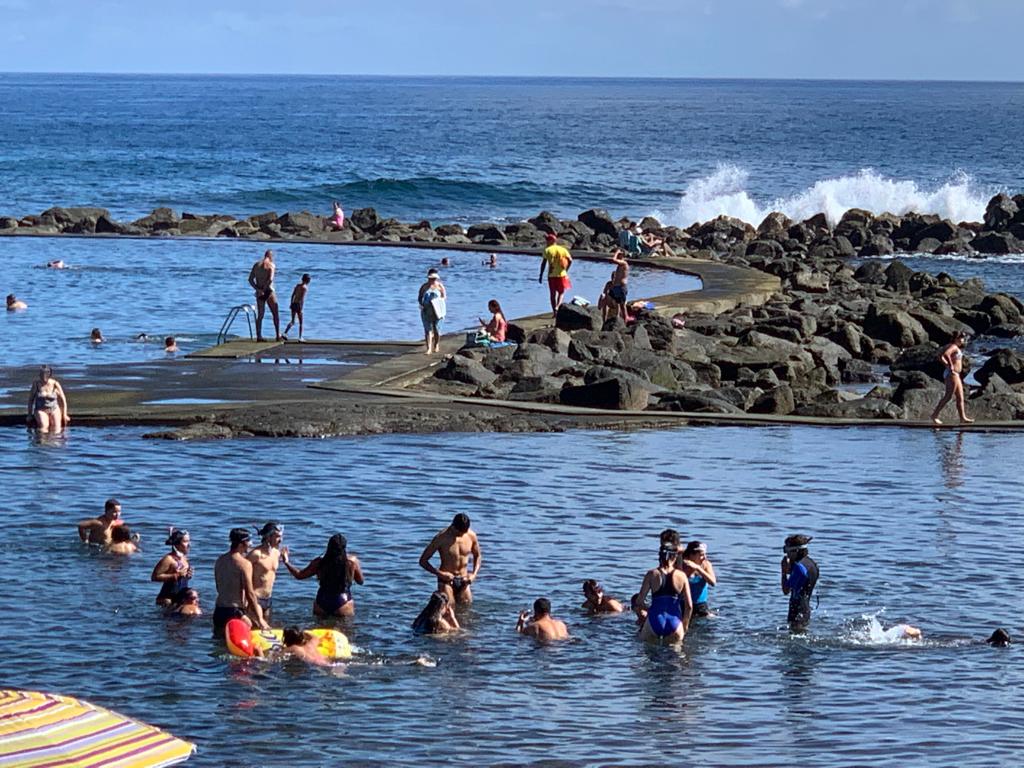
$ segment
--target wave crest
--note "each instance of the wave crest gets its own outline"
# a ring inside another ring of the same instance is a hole
[[[937,214],[953,221],[981,221],[990,195],[977,188],[970,175],[958,171],[950,180],[933,190],[924,189],[916,181],[887,178],[870,169],[864,169],[854,175],[825,179],[790,197],[778,198],[762,206],[747,192],[748,172],[734,165],[720,165],[714,173],[690,182],[682,194],[678,208],[667,214],[655,212],[656,217],[669,224],[685,227],[723,215],[738,218],[757,226],[769,212],[779,211],[798,221],[823,212],[832,224],[840,220],[844,212],[853,208],[861,208],[877,214],[885,212],[901,215],[912,212]]]

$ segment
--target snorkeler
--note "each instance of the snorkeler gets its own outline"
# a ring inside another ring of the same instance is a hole
[[[270,622],[272,607],[272,593],[281,556],[281,546],[283,535],[283,525],[274,521],[270,521],[256,531],[261,537],[261,544],[248,553],[247,558],[252,564],[253,570],[252,580],[257,599],[262,609],[264,618]]]
[[[222,638],[228,621],[235,618],[244,620],[250,624],[254,623],[246,616],[247,611],[254,616],[256,625],[261,629],[269,629],[255,594],[252,581],[253,566],[246,558],[251,536],[245,528],[233,528],[229,533],[230,547],[229,551],[219,556],[215,563],[214,571],[217,594],[213,616],[213,630],[216,637]]]
[[[639,610],[644,607],[648,592],[652,597],[645,622],[639,636],[646,641],[674,644],[683,642],[692,614],[692,600],[687,579],[684,572],[676,567],[678,549],[669,542],[667,546],[659,548],[659,565],[645,575],[634,609],[639,614]]]
[[[419,559],[420,566],[437,577],[437,588],[447,594],[450,599],[457,603],[468,604],[472,602],[472,594],[471,585],[476,579],[482,563],[482,558],[477,535],[471,528],[471,523],[467,514],[461,513],[455,515],[450,526],[437,534],[425,548]],[[435,552],[440,556],[440,568],[435,567],[429,562]],[[473,560],[472,571],[467,568],[471,556]]]
[[[593,614],[608,613],[621,613],[624,609],[621,602],[605,594],[603,586],[593,579],[588,579],[583,582],[582,589],[585,599],[581,607]]]
[[[348,616],[354,615],[355,609],[351,588],[353,582],[361,585],[365,582],[358,558],[347,553],[347,539],[340,533],[332,536],[323,555],[316,557],[301,571],[291,564],[287,549],[282,550],[281,558],[290,574],[298,580],[304,580],[316,575],[319,581],[319,587],[313,603],[313,612],[317,617]]]
[[[787,537],[783,548],[785,553],[781,563],[781,586],[783,594],[789,595],[789,606],[787,618],[791,631],[800,632],[806,629],[811,617],[811,597],[819,575],[818,565],[809,556],[807,546],[813,537],[799,534]]]
[[[569,635],[566,623],[551,616],[551,605],[549,600],[545,598],[539,598],[534,601],[532,618],[527,610],[520,612],[516,627],[518,633],[543,641],[550,641],[567,639]]]
[[[332,666],[332,662],[319,651],[319,638],[294,626],[285,628],[282,635],[283,646],[292,656],[313,665],[320,666]]]
[[[104,513],[99,517],[84,520],[78,523],[78,532],[82,542],[104,546],[109,545],[112,540],[112,528],[122,525],[121,514],[121,504],[117,499],[111,498],[104,503]]]
[[[418,634],[442,634],[455,631],[461,628],[454,611],[451,601],[445,592],[439,590],[432,593],[428,603],[416,618],[412,625],[414,631]]]
[[[161,588],[155,600],[156,604],[167,607],[180,603],[184,592],[189,589],[193,571],[187,557],[190,550],[190,536],[187,530],[171,528],[165,544],[171,547],[170,552],[162,557],[155,566],[151,575],[151,581],[161,583]]]
[[[706,555],[707,551],[706,544],[700,541],[691,541],[687,545],[683,553],[677,560],[677,566],[681,567],[688,579],[693,606],[694,616],[701,617],[706,617],[710,615],[709,602],[709,587],[716,587],[717,579],[713,565]]]

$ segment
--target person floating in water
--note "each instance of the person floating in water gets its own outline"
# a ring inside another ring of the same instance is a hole
[[[422,552],[419,561],[420,566],[437,577],[437,589],[445,593],[452,602],[463,604],[468,604],[472,602],[471,584],[475,582],[482,564],[481,551],[476,533],[471,530],[471,523],[467,514],[460,513],[455,515],[450,525],[435,536]],[[430,561],[435,552],[439,554],[440,568],[435,567]],[[472,570],[468,569],[470,557],[473,561]]]
[[[290,309],[291,315],[290,320],[282,334],[282,338],[287,339],[287,335],[295,323],[298,322],[299,336],[299,341],[304,341],[304,303],[306,299],[311,278],[308,273],[304,273],[301,277],[300,281],[293,289],[290,299]]]
[[[213,616],[213,630],[216,637],[223,638],[227,622],[232,619],[241,619],[251,626],[254,622],[260,629],[269,629],[256,596],[252,581],[252,565],[246,558],[251,538],[249,532],[243,528],[234,528],[229,533],[230,547],[229,551],[219,556],[215,563],[214,571],[217,594]],[[248,618],[247,613],[254,616],[255,622]]]
[[[682,568],[688,579],[693,605],[694,616],[705,617],[710,616],[709,601],[709,587],[716,587],[717,579],[713,565],[706,555],[707,548],[705,543],[698,541],[690,541],[677,561],[677,566]]]
[[[273,283],[276,269],[273,250],[267,250],[262,258],[253,265],[248,278],[248,282],[255,292],[257,307],[256,325],[257,341],[261,342],[265,341],[262,335],[262,325],[266,308],[269,307],[271,312],[275,330],[275,340],[281,340],[279,310]]]
[[[645,605],[646,598],[649,592],[652,598],[639,636],[645,641],[669,644],[677,644],[683,641],[692,616],[692,602],[687,579],[683,571],[676,568],[676,560],[679,553],[678,548],[670,543],[659,548],[659,567],[650,570],[645,576],[634,609],[638,614]]]
[[[164,348],[164,352],[170,354],[176,353],[180,351],[175,339],[173,336],[167,336],[164,340],[165,347]]]
[[[932,413],[931,419],[934,424],[939,425],[943,423],[939,417],[942,411],[951,399],[954,399],[961,423],[968,424],[974,421],[966,415],[965,402],[965,391],[963,382],[964,366],[964,360],[963,349],[967,342],[967,335],[963,332],[957,332],[948,345],[944,347],[939,357],[944,366],[945,392]]]
[[[199,616],[203,615],[200,604],[200,594],[195,588],[188,588],[181,593],[180,598],[180,603],[173,609],[172,613],[177,615],[188,616]]]
[[[298,580],[304,580],[316,575],[319,581],[319,587],[313,603],[313,612],[317,617],[352,616],[356,612],[351,591],[352,582],[361,585],[365,582],[358,557],[347,552],[347,539],[340,533],[332,536],[323,555],[316,557],[302,571],[291,565],[288,550],[282,550],[281,556],[289,573]]]
[[[261,544],[248,553],[247,558],[253,565],[253,586],[265,620],[271,621],[273,589],[282,554],[283,526],[275,521],[270,521],[257,531],[261,538]]]
[[[480,263],[483,265],[493,269],[498,266],[498,255],[495,253],[491,253],[488,259]]]
[[[14,293],[6,295],[6,305],[7,311],[19,311],[26,310],[28,307],[27,303],[18,299]]]
[[[557,244],[557,236],[549,232],[546,236],[547,247],[543,250],[538,280],[538,284],[543,282],[545,268],[547,268],[548,274],[549,298],[553,315],[557,315],[557,311],[563,300],[565,294],[572,286],[568,272],[572,264],[573,259],[568,249],[563,246]]]
[[[111,528],[111,542],[106,548],[106,552],[117,555],[131,555],[136,553],[139,549],[134,539],[134,535],[128,525],[118,525]]]
[[[1008,632],[1004,629],[998,627],[985,642],[994,647],[1008,647],[1012,641]]]
[[[62,260],[50,260],[45,266],[50,269],[55,269],[59,270],[66,269],[67,267],[66,263]]]
[[[284,629],[282,635],[283,645],[286,651],[296,658],[316,666],[332,666],[332,662],[319,651],[319,639],[315,636],[296,627],[292,626]]]
[[[53,376],[51,366],[45,365],[40,368],[39,373],[30,390],[27,419],[30,425],[35,427],[41,432],[61,432],[70,422],[69,409],[65,393],[59,382]]]
[[[452,603],[445,592],[439,590],[433,592],[428,603],[416,618],[412,625],[414,631],[418,634],[442,634],[460,630],[460,625],[454,611]]]
[[[98,327],[92,329],[90,335],[90,340],[92,344],[97,345],[104,343],[105,340],[100,329]]]
[[[105,501],[103,514],[99,517],[82,520],[77,526],[81,542],[103,546],[108,546],[112,541],[112,530],[124,523],[121,519],[122,506],[118,499],[110,498]]]
[[[161,588],[155,600],[156,604],[166,607],[177,605],[181,601],[184,592],[190,588],[190,580],[193,576],[193,570],[188,560],[190,548],[190,536],[187,530],[171,528],[165,544],[171,547],[170,552],[162,557],[155,566],[151,575],[151,581],[161,583]]]
[[[570,636],[566,625],[563,621],[555,619],[551,614],[551,605],[549,600],[545,598],[538,598],[534,603],[532,616],[525,610],[520,612],[515,630],[524,635],[542,641],[564,640]]]
[[[819,572],[817,564],[809,557],[807,545],[814,537],[799,534],[786,537],[783,549],[785,554],[781,562],[781,586],[783,594],[790,596],[787,619],[792,632],[801,632],[805,630],[811,619],[811,597],[818,579]]]
[[[581,586],[585,599],[582,607],[590,613],[594,614],[609,613],[621,613],[624,609],[621,602],[605,594],[603,586],[594,579],[586,579]]]

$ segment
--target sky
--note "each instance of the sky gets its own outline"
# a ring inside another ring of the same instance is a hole
[[[0,72],[227,73],[759,78],[997,80],[1024,81],[1024,57],[1018,56],[1020,31],[1024,29],[1024,0],[372,0],[169,0],[0,0]]]

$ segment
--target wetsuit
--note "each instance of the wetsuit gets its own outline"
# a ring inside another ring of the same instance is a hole
[[[659,637],[668,637],[676,632],[682,621],[682,615],[679,603],[680,592],[674,586],[673,571],[668,574],[661,573],[663,580],[662,585],[652,593],[652,599],[647,618],[652,631]]]
[[[180,604],[184,591],[190,588],[190,581],[186,576],[180,575],[175,580],[163,582],[159,593],[157,597],[157,601],[169,600],[174,605]],[[179,565],[182,563],[183,557],[176,550],[170,554]],[[179,569],[179,574],[187,572],[187,569]]]
[[[692,599],[693,607],[693,615],[705,617],[709,615],[709,585],[704,576],[698,573],[695,573],[688,577],[689,587]],[[682,609],[682,598],[679,605]]]
[[[790,590],[790,599],[787,620],[792,629],[804,629],[811,619],[811,597],[819,575],[818,566],[807,554],[792,564],[787,583]]]

